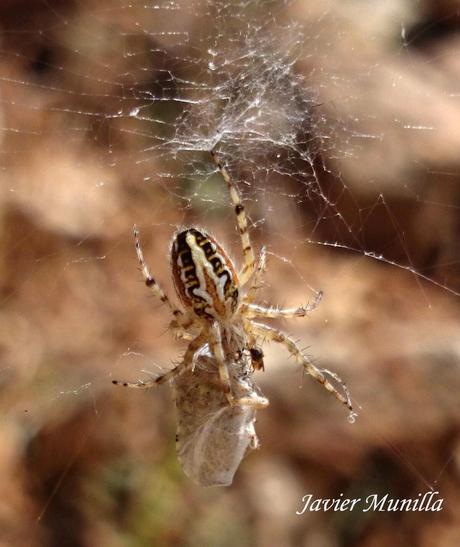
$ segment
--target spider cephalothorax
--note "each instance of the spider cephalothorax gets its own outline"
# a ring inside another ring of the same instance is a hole
[[[315,308],[321,298],[320,292],[312,304],[288,309],[261,306],[253,303],[266,265],[266,256],[264,246],[256,263],[254,252],[249,238],[247,218],[241,197],[227,170],[213,151],[212,158],[227,184],[234,210],[243,250],[244,262],[242,269],[238,272],[222,246],[210,235],[195,228],[189,228],[179,232],[174,238],[171,249],[172,272],[177,293],[185,309],[181,310],[175,307],[151,275],[143,257],[137,229],[134,229],[136,251],[146,284],[161,301],[169,306],[174,318],[170,325],[177,337],[188,340],[189,344],[182,360],[175,368],[151,381],[134,383],[113,381],[131,387],[148,388],[167,381],[193,367],[197,355],[207,346],[217,366],[222,387],[230,405],[250,406],[257,408],[267,406],[268,402],[265,397],[241,395],[232,391],[235,384],[229,371],[237,360],[243,374],[251,374],[254,369],[263,369],[263,355],[261,344],[267,341],[273,341],[284,345],[297,362],[352,412],[351,401],[346,387],[335,374],[317,368],[303,353],[294,340],[281,331],[257,321],[263,318],[281,318],[304,317]],[[342,384],[344,394],[340,393],[327,379],[327,375]],[[243,355],[249,355],[250,359],[243,359]]]

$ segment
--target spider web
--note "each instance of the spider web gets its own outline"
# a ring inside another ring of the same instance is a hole
[[[392,425],[431,398],[402,376],[411,375],[432,390],[431,410],[405,423],[418,440],[441,432],[436,423],[458,424],[458,409],[445,390],[458,385],[459,209],[458,177],[459,117],[454,13],[415,9],[410,2],[367,3],[271,1],[185,1],[149,2],[112,0],[63,2],[54,1],[7,3],[0,9],[2,66],[0,74],[2,249],[4,259],[1,345],[4,356],[3,381],[13,395],[4,398],[3,407],[27,432],[59,428],[52,411],[57,407],[65,417],[81,415],[82,443],[62,451],[63,471],[55,477],[56,496],[68,467],[84,449],[102,415],[105,429],[118,426],[102,393],[112,378],[168,366],[178,348],[166,336],[167,313],[143,297],[131,239],[132,224],[140,226],[146,260],[168,293],[172,293],[166,248],[177,226],[199,224],[231,248],[237,261],[241,254],[227,191],[209,156],[215,147],[242,192],[251,220],[251,235],[256,249],[268,245],[269,271],[262,301],[290,305],[313,298],[316,290],[324,290],[325,300],[306,326],[280,325],[312,344],[307,350],[318,362],[346,378],[364,424],[355,426],[370,446],[385,447],[405,466],[414,482],[432,488],[443,475],[455,451],[449,449],[426,470],[403,442],[404,434]],[[267,359],[278,380],[286,359],[274,348]],[[149,414],[168,405],[163,396],[149,395]],[[263,391],[290,398],[275,379]],[[40,516],[48,512],[49,491],[38,504]],[[311,413],[322,402],[312,386]],[[142,423],[143,417],[132,417],[126,428]],[[341,420],[332,412],[327,425]],[[298,400],[306,399],[307,380]],[[161,425],[155,424],[153,436],[160,436]],[[129,394],[114,394],[117,403]]]

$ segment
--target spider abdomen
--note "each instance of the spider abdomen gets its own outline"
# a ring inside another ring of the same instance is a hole
[[[236,310],[238,303],[238,280],[234,265],[226,253],[213,237],[194,228],[190,228],[178,233],[173,240],[171,252],[172,271],[176,290],[183,304],[187,307],[192,309],[196,315],[211,320],[220,320],[230,317]]]

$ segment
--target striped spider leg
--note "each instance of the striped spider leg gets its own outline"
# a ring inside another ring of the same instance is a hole
[[[262,246],[256,268],[252,278],[251,284],[243,300],[244,304],[240,307],[243,314],[247,306],[253,302],[256,296],[257,291],[262,287],[261,281],[266,268],[266,247]],[[248,346],[251,357],[252,366],[254,370],[264,370],[264,355],[261,347],[257,345],[256,338],[253,336],[249,335],[249,342]]]
[[[252,303],[260,286],[261,280],[266,268],[266,246],[262,247],[256,266],[254,252],[251,243],[248,230],[248,223],[244,205],[242,201],[240,192],[233,182],[227,169],[221,161],[215,150],[211,150],[211,155],[222,176],[227,184],[236,216],[236,221],[241,240],[245,265],[238,275],[239,284],[242,287],[251,279],[251,284],[244,298],[244,303]],[[255,370],[264,370],[263,353],[261,348],[256,346],[253,338],[249,339],[249,350],[251,355],[252,365]]]
[[[168,297],[152,276],[143,255],[139,237],[139,231],[135,225],[133,230],[136,253],[146,285],[151,291],[154,297],[158,298],[161,302],[167,305],[171,312],[174,318],[171,322],[170,326],[176,338],[180,338],[191,341],[180,364],[171,370],[156,378],[147,381],[139,380],[136,382],[132,382],[113,380],[112,384],[135,388],[148,389],[152,387],[166,382],[178,374],[193,366],[193,361],[195,354],[205,342],[204,336],[200,333],[196,338],[189,334],[186,330],[193,325],[193,318],[173,305]]]
[[[288,308],[266,307],[257,304],[253,304],[245,298],[242,306],[244,314],[249,318],[284,318],[284,319],[300,317],[306,317],[310,313],[315,310],[321,301],[323,296],[322,291],[319,291],[314,300],[306,305],[302,305],[296,308]]]
[[[255,336],[263,339],[263,341],[273,341],[284,345],[288,351],[300,365],[304,367],[305,371],[321,384],[343,404],[350,410],[350,418],[354,415],[350,394],[346,385],[338,375],[327,370],[321,370],[314,365],[296,344],[294,340],[282,332],[272,327],[249,320],[246,325],[247,331]],[[335,387],[328,381],[326,376],[332,377],[335,381],[339,382],[345,395],[339,393]]]
[[[350,397],[347,386],[336,374],[326,370],[320,370],[303,354],[292,339],[283,333],[265,325],[261,325],[250,321],[250,326],[248,330],[253,339],[257,341],[257,335],[262,336],[264,340],[274,341],[283,344],[295,359],[298,362],[305,368],[306,372],[323,385],[327,390],[335,395],[338,400],[347,406],[353,414],[353,410]],[[258,305],[250,304],[246,304],[246,313],[248,318],[288,318],[305,317],[317,307],[322,299],[323,293],[319,291],[314,301],[304,306],[300,306],[296,308],[281,308],[271,307],[269,308]],[[325,373],[341,384],[342,389],[346,396],[339,394],[335,388],[328,382],[324,373]]]
[[[184,337],[187,338],[186,329],[192,325],[192,318],[176,307],[172,305],[171,301],[155,280],[151,274],[148,266],[145,261],[143,254],[139,236],[139,231],[135,225],[133,231],[133,232],[137,257],[146,285],[151,291],[154,297],[159,298],[161,302],[167,305],[171,312],[174,318],[170,324],[170,328],[173,330],[175,337],[180,338]]]
[[[254,273],[255,265],[255,258],[253,249],[249,238],[247,218],[244,205],[242,202],[241,195],[238,189],[231,179],[226,167],[224,166],[215,150],[211,150],[211,154],[214,162],[218,168],[227,185],[235,211],[237,224],[242,244],[244,259],[244,265],[238,276],[240,286],[243,287],[249,280]]]
[[[262,287],[262,277],[265,272],[266,268],[266,247],[262,246],[258,260],[252,279],[251,284],[249,288],[244,297],[244,304],[251,304],[255,299],[257,291]]]
[[[194,359],[196,354],[206,341],[205,337],[202,333],[191,341],[187,349],[181,362],[177,366],[165,373],[153,379],[147,380],[139,380],[136,382],[121,381],[117,380],[112,380],[113,385],[120,385],[124,387],[143,389],[149,389],[167,382],[171,380],[175,377],[194,367]]]
[[[248,337],[253,340],[254,348],[258,338],[262,338],[265,341],[274,341],[285,346],[289,353],[294,356],[295,360],[304,367],[305,371],[320,383],[342,403],[347,406],[353,416],[353,409],[349,392],[346,384],[342,381],[338,375],[327,370],[320,370],[307,358],[292,339],[280,331],[266,325],[254,322],[252,318],[281,318],[286,319],[290,318],[305,317],[310,313],[318,306],[322,299],[323,294],[320,290],[312,302],[295,308],[287,308],[265,307],[257,304],[253,304],[245,298],[242,304],[242,313],[247,319],[245,325]],[[327,380],[326,376],[330,376],[340,384],[345,395],[340,394],[332,384]]]

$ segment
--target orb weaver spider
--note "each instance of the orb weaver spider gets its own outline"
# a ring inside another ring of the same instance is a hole
[[[269,403],[266,398],[253,393],[238,397],[232,388],[232,379],[229,369],[229,364],[243,360],[242,355],[250,356],[247,368],[263,369],[263,354],[260,347],[263,342],[272,341],[282,344],[307,373],[320,383],[353,413],[351,401],[346,385],[333,373],[317,368],[303,353],[294,340],[280,330],[256,321],[263,318],[285,318],[306,317],[319,303],[322,293],[309,305],[283,309],[263,306],[253,303],[266,265],[266,251],[263,246],[257,263],[248,232],[248,223],[244,206],[239,191],[214,149],[212,159],[227,185],[234,209],[244,257],[244,265],[238,273],[224,249],[210,234],[192,227],[181,231],[174,236],[171,247],[171,265],[175,288],[184,310],[175,307],[153,277],[144,259],[139,238],[139,231],[134,227],[135,248],[146,286],[151,290],[152,294],[168,306],[174,318],[169,325],[177,337],[190,342],[182,360],[176,367],[156,378],[147,381],[125,382],[113,380],[114,384],[145,389],[164,383],[193,368],[197,353],[207,345],[217,365],[221,386],[230,406],[247,406],[255,408],[265,408]],[[344,394],[338,392],[326,376],[331,377],[341,384]],[[243,296],[240,290],[248,286],[247,292]]]

